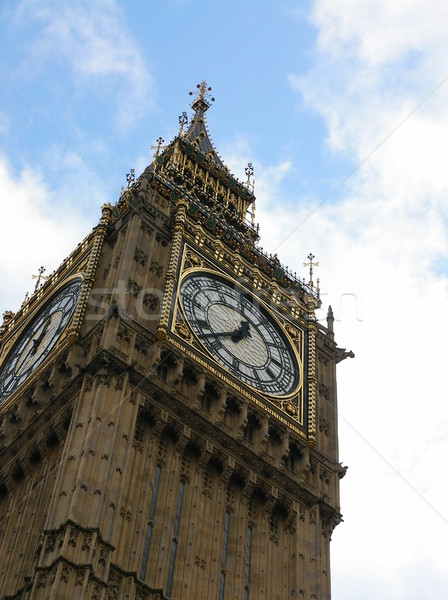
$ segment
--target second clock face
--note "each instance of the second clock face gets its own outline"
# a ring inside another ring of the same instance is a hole
[[[284,396],[293,393],[299,385],[299,370],[298,363],[291,345],[272,315],[255,299],[227,280],[216,275],[204,273],[193,273],[185,277],[180,287],[180,299],[186,318],[200,342],[215,359],[245,383],[270,396]]]
[[[40,310],[21,334],[6,358],[0,370],[0,404],[25,381],[32,372],[43,362],[58,340],[73,314],[82,284],[82,279],[75,279],[63,286],[53,298]]]

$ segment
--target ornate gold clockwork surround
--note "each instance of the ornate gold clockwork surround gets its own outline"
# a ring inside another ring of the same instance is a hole
[[[301,425],[305,423],[304,398],[304,348],[305,330],[290,325],[255,293],[215,266],[190,248],[188,244],[184,244],[179,263],[180,269],[177,287],[173,295],[171,332],[188,352],[202,358],[203,362],[224,381],[248,395],[259,405],[261,396],[263,408],[270,405],[293,419]]]
[[[271,313],[255,298],[246,291],[229,280],[212,272],[194,271],[183,277],[179,290],[180,307],[186,321],[202,347],[219,363],[244,383],[267,395],[274,397],[284,397],[296,392],[300,382],[298,361],[291,343]]]

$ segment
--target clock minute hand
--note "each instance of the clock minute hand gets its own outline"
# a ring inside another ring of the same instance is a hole
[[[207,337],[229,337],[234,335],[235,333],[235,331],[231,331],[233,332],[216,332],[201,334],[198,337],[202,338]]]

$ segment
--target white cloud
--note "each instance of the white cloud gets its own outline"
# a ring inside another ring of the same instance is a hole
[[[448,523],[445,500],[448,486],[443,475],[448,448],[444,341],[447,337],[448,285],[448,171],[445,164],[448,153],[448,83],[437,87],[445,76],[448,41],[445,24],[448,10],[446,3],[431,0],[424,5],[412,1],[358,0],[347,3],[337,0],[316,0],[311,18],[319,31],[316,61],[308,73],[289,77],[307,109],[314,111],[327,123],[329,148],[360,166],[343,186],[343,198],[336,203],[326,202],[281,246],[279,254],[289,262],[302,252],[302,236],[311,237],[325,291],[324,302],[334,304],[337,341],[354,349],[357,358],[339,365],[340,458],[351,467],[342,483],[342,510],[346,521],[335,531],[333,547],[333,600],[371,599],[410,600],[447,597],[448,587],[443,539]],[[266,206],[262,234],[273,240],[271,231],[284,223]],[[298,208],[289,218],[299,221],[303,211]],[[310,214],[321,199],[307,205]]]
[[[42,264],[47,268],[46,274],[51,273],[85,236],[90,230],[92,224],[82,217],[76,209],[76,203],[72,206],[55,202],[55,192],[46,185],[40,174],[27,167],[15,178],[11,173],[11,167],[4,158],[0,156],[0,195],[2,199],[2,234],[0,238],[0,254],[3,258],[0,264],[0,280],[9,284],[2,284],[0,298],[0,315],[6,310],[16,311],[23,300],[26,292],[33,292],[34,283],[31,277]]]
[[[141,122],[142,115],[153,106],[154,83],[146,65],[141,49],[127,28],[124,11],[112,0],[98,0],[71,2],[23,0],[18,7],[15,16],[18,27],[31,27],[32,34],[26,43],[28,51],[23,67],[30,77],[38,77],[45,73],[49,64],[56,64],[69,71],[76,84],[75,95],[82,93],[88,102],[88,94],[104,96],[111,105],[115,106],[117,123],[123,127]]]
[[[338,366],[340,425],[340,460],[349,465],[348,475],[341,483],[341,501],[345,522],[336,530],[332,547],[334,600],[372,600],[380,597],[385,600],[419,600],[423,597],[443,598],[448,589],[448,578],[442,561],[445,553],[443,532],[448,524],[434,511],[446,516],[447,483],[443,476],[448,448],[446,432],[448,417],[446,397],[444,340],[448,334],[445,314],[448,307],[448,279],[428,270],[430,259],[446,252],[446,233],[440,225],[437,210],[423,215],[387,208],[387,198],[375,198],[376,189],[372,180],[357,201],[349,197],[336,206],[328,206],[317,212],[279,249],[279,256],[288,264],[300,267],[306,251],[311,248],[320,262],[317,272],[322,280],[324,309],[318,313],[322,319],[330,302],[336,314],[335,330],[338,343],[355,351],[356,358]],[[262,206],[259,211],[263,244],[273,250],[279,233],[290,229],[283,213]],[[416,582],[414,574],[420,562],[432,565],[424,576],[426,583]],[[289,222],[301,219],[303,210],[289,212]]]
[[[446,46],[446,24],[448,17],[448,5],[442,0],[429,0],[423,4],[418,0],[397,0],[390,2],[383,0],[315,0],[311,18],[319,30],[318,47],[320,51],[336,60],[344,59],[358,60],[374,67],[380,66],[412,57],[414,52],[426,52],[428,48],[439,50],[442,45]]]
[[[222,148],[223,162],[240,181],[247,182],[247,176],[244,171],[245,166],[250,162],[254,169],[254,175],[250,180],[255,182],[254,192],[256,197],[255,222],[262,222],[270,218],[270,211],[275,210],[275,227],[269,227],[269,243],[265,246],[274,252],[274,248],[281,243],[283,232],[289,231],[293,222],[291,218],[291,212],[282,198],[282,184],[286,176],[292,171],[292,161],[285,161],[272,165],[264,165],[253,159],[256,154],[249,139],[240,137],[227,142]],[[259,245],[264,246],[267,239],[265,232],[262,226],[260,233],[262,237]],[[303,212],[303,218],[307,214]]]

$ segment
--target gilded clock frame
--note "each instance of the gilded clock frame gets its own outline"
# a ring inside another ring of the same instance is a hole
[[[48,356],[37,368],[0,406],[0,413],[7,410],[17,397],[21,393],[38,379],[48,366],[49,358],[55,359],[63,353],[68,347],[76,342],[79,337],[83,320],[87,307],[89,293],[92,286],[101,251],[109,226],[113,219],[112,215],[113,207],[109,204],[104,204],[102,208],[102,216],[98,225],[69,256],[58,269],[37,292],[37,300],[34,294],[25,306],[17,324],[14,323],[11,333],[7,332],[1,341],[0,354],[0,368],[18,338],[36,315],[43,307],[62,287],[73,279],[82,278],[81,288],[74,313],[57,343]],[[30,303],[36,300],[36,305],[31,307]]]
[[[235,281],[235,275],[218,266],[200,253],[197,249],[183,239],[180,251],[175,287],[172,294],[170,315],[167,331],[167,337],[171,343],[215,375],[220,380],[234,390],[291,427],[291,421],[300,426],[295,430],[302,434],[308,423],[307,396],[307,374],[305,350],[307,331],[287,320],[242,281]],[[203,273],[217,276],[239,287],[255,298],[274,321],[278,328],[287,340],[299,368],[299,381],[297,387],[290,393],[280,396],[269,395],[239,380],[237,376],[224,366],[219,363],[197,338],[190,327],[184,314],[180,299],[180,287],[183,280],[193,273]]]
[[[42,372],[47,368],[49,356],[53,359],[63,353],[69,346],[75,342],[79,334],[80,318],[79,312],[83,309],[81,301],[85,291],[85,275],[81,272],[77,272],[61,281],[42,297],[38,303],[26,316],[26,318],[2,346],[0,356],[0,371],[18,340],[24,334],[31,323],[51,300],[69,283],[76,280],[80,280],[81,286],[75,305],[73,313],[71,317],[60,336],[46,358],[40,364],[19,387],[10,394],[0,405],[0,410],[13,401],[12,399],[39,378]]]

